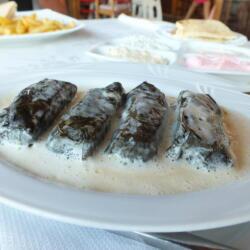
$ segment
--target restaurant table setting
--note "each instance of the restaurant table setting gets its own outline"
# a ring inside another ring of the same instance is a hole
[[[91,75],[95,74],[97,78],[105,81],[119,77],[125,80],[129,86],[144,75],[150,79],[157,81],[163,86],[164,76],[174,82],[177,78],[180,83],[175,85],[182,90],[186,80],[190,89],[199,90],[203,93],[214,94],[223,99],[223,88],[227,89],[226,98],[235,97],[235,104],[243,105],[245,97],[237,92],[250,92],[250,44],[243,35],[238,36],[236,42],[229,44],[217,44],[195,41],[187,41],[183,42],[175,38],[164,37],[164,30],[173,30],[176,25],[166,22],[139,20],[122,14],[116,19],[108,19],[77,21],[70,18],[70,21],[77,22],[71,30],[59,30],[56,36],[34,35],[21,39],[12,37],[4,38],[0,37],[0,67],[1,83],[20,87],[14,78],[16,75],[21,82],[27,81],[31,83],[42,76],[59,78],[64,75],[66,80],[71,76],[77,81],[82,74],[91,86]],[[44,206],[46,212],[42,212],[42,206],[32,207],[28,199],[17,195],[13,201],[3,196],[0,200],[4,203],[0,205],[0,249],[127,249],[249,249],[250,224],[246,223],[226,227],[223,218],[217,229],[213,229],[213,223],[206,222],[209,230],[201,230],[198,223],[195,229],[185,233],[160,235],[152,233],[143,234],[137,230],[128,230],[131,232],[120,232],[121,227],[114,222],[114,229],[104,221],[99,225],[110,230],[89,228],[99,224],[85,221],[88,227],[83,227],[84,223],[79,220],[70,220],[70,214],[66,214],[62,207],[64,217],[56,214],[57,208],[52,206],[57,202],[52,201]],[[205,71],[201,63],[209,63],[213,60],[218,61],[218,57],[207,62],[202,56],[212,51],[217,54],[219,50],[222,57],[220,65]],[[198,46],[203,47],[205,52],[198,58],[189,57],[189,61],[182,55],[194,56],[194,49]],[[17,186],[20,184],[17,177],[13,173],[13,180]],[[227,223],[232,225],[247,221],[243,218],[234,223]],[[50,191],[56,194],[57,190],[46,188],[48,197]],[[2,189],[7,193],[5,183],[1,183]],[[2,178],[8,176],[8,172],[2,172]],[[31,194],[28,185],[23,190]],[[57,16],[49,10],[49,17]],[[129,223],[125,227],[126,231],[132,227]],[[58,191],[60,202],[65,202],[61,196]],[[126,72],[130,72],[130,77],[125,76]],[[34,178],[29,176],[31,184]],[[64,18],[58,14],[60,21]],[[244,60],[239,60],[243,55],[245,56]],[[180,226],[176,232],[181,232]],[[125,204],[125,196],[124,200],[120,203]],[[192,68],[193,64],[197,68]],[[18,203],[18,199],[23,201]]]

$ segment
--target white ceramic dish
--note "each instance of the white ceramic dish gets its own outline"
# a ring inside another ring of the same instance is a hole
[[[189,231],[220,227],[248,221],[250,217],[250,176],[236,182],[219,187],[197,192],[165,196],[124,195],[80,190],[44,181],[30,175],[16,167],[11,165],[0,155],[0,201],[21,209],[27,210],[39,215],[75,224],[118,230],[158,231],[165,232]],[[3,96],[13,89],[19,90],[31,83],[46,77],[68,80],[86,88],[103,86],[111,82],[120,80],[128,90],[145,80],[153,83],[163,91],[170,95],[176,96],[180,90],[187,89],[211,94],[219,104],[244,114],[250,118],[250,96],[241,93],[211,86],[205,86],[201,83],[217,82],[222,80],[216,77],[166,68],[161,72],[159,67],[153,71],[151,67],[144,67],[146,65],[130,64],[106,63],[104,64],[91,64],[81,65],[80,69],[52,70],[38,73],[27,76],[20,76],[13,80],[4,80],[0,86],[0,92]]]
[[[42,18],[40,19],[47,18],[53,20],[59,21],[66,24],[72,22],[72,21],[77,25],[73,28],[69,29],[50,32],[39,33],[33,34],[10,35],[0,35],[0,42],[3,41],[11,42],[20,41],[26,41],[30,42],[32,41],[53,38],[64,35],[69,34],[73,32],[75,32],[83,28],[84,24],[76,19],[59,13],[53,11],[49,9],[42,9],[44,10],[28,11],[19,12],[18,11],[17,16],[29,15],[36,14],[38,18]]]
[[[165,39],[172,39],[178,41],[188,41],[192,42],[193,41],[197,41],[206,43],[211,44],[211,43],[216,44],[220,44],[235,45],[240,46],[246,44],[248,41],[247,37],[241,34],[236,32],[237,37],[233,39],[228,41],[222,42],[215,42],[203,41],[199,39],[184,39],[176,37],[173,33],[172,33],[175,28],[175,24],[172,28],[168,25],[163,25],[155,32],[161,37],[165,37]]]
[[[221,74],[224,75],[237,75],[248,76],[250,75],[250,71],[231,70],[209,69],[210,68],[204,69],[188,68],[185,64],[184,62],[186,57],[190,54],[197,54],[195,53],[201,54],[203,53],[208,54],[215,53],[213,54],[229,55],[237,57],[240,59],[248,60],[246,61],[250,62],[250,48],[230,45],[215,44],[211,43],[210,44],[206,44],[199,42],[190,42],[182,45],[179,52],[178,53],[178,58],[175,65],[179,66],[192,71],[203,73]]]
[[[87,53],[89,55],[99,60],[113,61],[122,62],[128,62],[132,61],[132,59],[126,58],[113,57],[107,54],[109,53],[107,52],[109,48],[113,48],[118,44],[114,42],[105,42],[103,43],[99,43],[93,46]],[[166,65],[170,65],[173,64],[176,60],[176,53],[170,50],[168,51],[162,51],[154,50],[150,49],[152,50],[146,50],[150,53],[152,53],[152,55],[157,55],[161,57],[162,57],[168,61],[168,64]]]

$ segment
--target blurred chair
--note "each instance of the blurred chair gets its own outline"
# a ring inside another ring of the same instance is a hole
[[[162,20],[162,11],[161,0],[145,0],[144,4],[148,5],[146,7],[146,12],[148,15],[148,19],[154,20],[152,19],[158,20]]]
[[[129,0],[110,0],[106,2],[99,0],[95,0],[95,5],[96,11],[95,9],[96,17],[97,18],[101,17],[99,16],[104,16],[113,17],[117,16],[122,13],[130,15],[131,13],[131,4]]]
[[[132,0],[132,16],[143,17],[143,0]]]
[[[69,13],[72,17],[79,19],[80,17],[80,0],[66,0],[67,5]]]
[[[86,18],[87,18],[91,15],[94,16],[95,12],[95,0],[80,0],[80,13]]]
[[[132,15],[148,19],[155,20],[162,20],[162,11],[161,0],[132,0]]]

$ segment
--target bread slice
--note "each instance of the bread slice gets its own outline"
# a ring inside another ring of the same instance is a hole
[[[236,37],[236,33],[235,33],[228,28],[225,24],[217,20],[210,20],[190,19],[186,19],[188,20],[183,20],[176,22],[176,29],[177,27],[175,34],[177,37],[184,38],[190,38],[207,40],[214,41],[225,41],[233,39]]]
[[[0,5],[0,17],[3,17],[11,19],[15,17],[16,12],[17,8],[17,6],[16,2],[12,1],[8,2],[5,3],[1,4]]]

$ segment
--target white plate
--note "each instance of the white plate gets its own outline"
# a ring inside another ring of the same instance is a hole
[[[248,177],[234,183],[202,191],[175,195],[163,196],[125,195],[85,191],[46,182],[29,175],[0,158],[0,200],[12,206],[30,211],[36,214],[71,223],[87,226],[118,230],[159,231],[163,232],[188,231],[220,227],[248,221],[250,217],[250,178]],[[45,73],[39,73],[27,76],[17,76],[15,80],[5,81],[0,86],[0,94],[4,95],[14,88],[21,89],[29,84],[46,77],[62,79],[75,82],[84,87],[99,87],[118,80],[122,82],[128,90],[145,80],[153,83],[162,90],[170,95],[176,96],[180,90],[187,89],[199,92],[205,92],[211,94],[219,104],[245,114],[250,118],[250,97],[237,92],[217,88],[202,86],[202,75],[189,72],[184,76],[182,71],[168,69],[166,73],[155,76],[150,68],[145,67],[144,65],[132,64],[104,63],[106,64],[90,64],[82,65],[82,69],[71,69],[58,71],[52,70]],[[206,76],[207,81],[215,82],[220,79],[210,76]]]
[[[76,25],[74,28],[63,30],[61,30],[50,32],[39,33],[33,34],[9,35],[0,35],[0,42],[3,41],[11,42],[14,41],[28,41],[30,42],[36,40],[40,40],[48,38],[52,38],[78,31],[84,27],[84,24],[76,19],[59,13],[53,11],[49,9],[42,9],[44,10],[28,11],[19,12],[18,11],[17,16],[31,15],[36,13],[37,17],[42,19],[47,18],[51,20],[54,20],[59,21],[65,24],[69,23],[73,21]]]
[[[102,60],[112,61],[123,62],[128,62],[132,61],[132,59],[126,58],[113,57],[109,55],[108,56],[107,50],[110,48],[112,48],[117,45],[117,43],[110,41],[112,42],[106,42],[95,44],[88,52],[87,50],[87,54],[97,59]],[[150,49],[152,50],[146,50],[150,53],[152,53],[152,55],[158,55],[162,57],[162,56],[168,60],[168,65],[173,64],[176,60],[176,53],[170,50],[168,51],[162,51],[154,50]]]
[[[249,62],[250,62],[250,48],[231,45],[214,44],[212,43],[206,44],[199,42],[190,42],[182,45],[178,54],[179,55],[175,65],[178,65],[184,69],[202,73],[222,74],[225,75],[239,75],[246,76],[250,75],[250,71],[228,70],[224,70],[208,69],[210,68],[204,69],[188,68],[184,63],[185,58],[188,54],[203,53],[203,52],[207,54],[212,53],[225,54],[229,54],[236,57],[243,58]]]
[[[175,25],[173,25],[173,27],[162,25],[156,32],[159,36],[164,37],[167,39],[172,39],[178,41],[188,41],[192,42],[193,41],[197,41],[210,44],[210,43],[217,44],[222,44],[235,45],[240,46],[246,44],[248,41],[247,37],[241,34],[236,32],[236,38],[223,42],[213,42],[205,41],[198,39],[186,38],[188,39],[180,38],[176,37],[172,32],[175,28]]]

